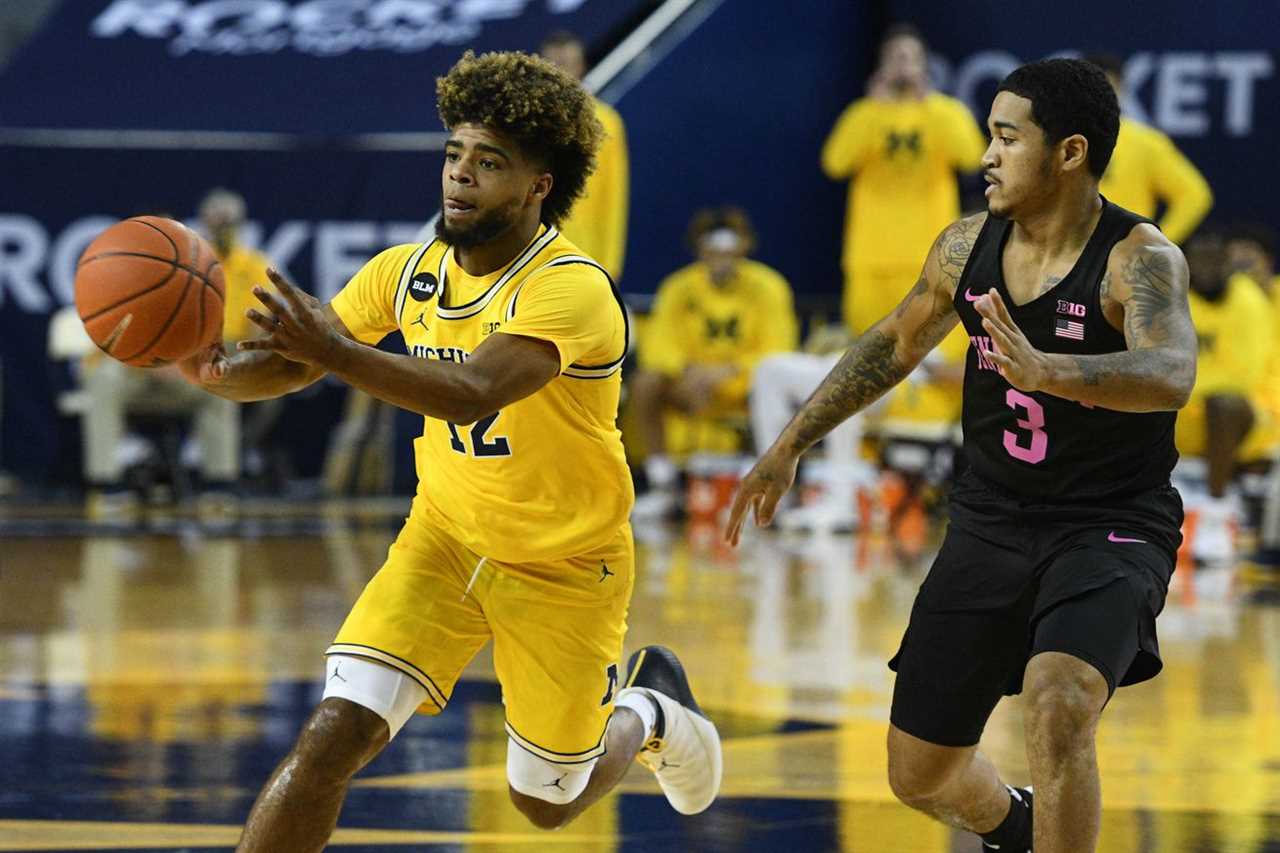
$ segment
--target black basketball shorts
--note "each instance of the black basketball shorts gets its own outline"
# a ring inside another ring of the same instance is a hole
[[[1025,666],[1033,655],[1048,651],[1067,653],[1096,667],[1111,689],[1152,678],[1162,669],[1154,620],[1162,609],[1181,538],[1182,506],[1177,492],[1170,485],[1104,505],[1028,503],[980,481],[970,472],[962,476],[953,490],[949,526],[944,542],[916,598],[900,648],[888,666],[897,672],[891,714],[893,725],[914,736],[938,745],[969,746],[976,744],[1000,696],[1020,693]]]

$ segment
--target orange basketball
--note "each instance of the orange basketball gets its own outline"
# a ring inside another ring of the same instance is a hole
[[[74,284],[76,307],[89,335],[102,350],[121,362],[138,367],[154,367],[180,360],[221,339],[225,294],[223,271],[211,247],[199,235],[179,222],[159,217],[145,216],[125,220],[108,228],[87,247],[78,264]]]

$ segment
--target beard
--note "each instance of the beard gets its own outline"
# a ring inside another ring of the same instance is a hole
[[[516,222],[516,213],[502,208],[491,210],[481,214],[470,225],[463,227],[452,227],[447,224],[443,206],[436,222],[435,231],[437,238],[447,245],[465,249],[472,248],[494,240],[513,228]]]

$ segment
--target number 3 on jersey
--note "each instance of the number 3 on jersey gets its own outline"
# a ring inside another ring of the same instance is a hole
[[[482,457],[510,456],[511,452],[508,440],[505,436],[486,437],[500,415],[500,411],[474,423],[469,429],[473,456]],[[467,455],[467,448],[460,435],[458,425],[451,422],[446,422],[450,432],[450,445],[455,452]]]
[[[1011,457],[1034,465],[1044,460],[1047,454],[1048,437],[1044,430],[1045,422],[1044,408],[1035,399],[1015,389],[1009,389],[1006,395],[1006,404],[1016,412],[1020,408],[1026,411],[1026,419],[1017,419],[1016,426],[1030,432],[1030,443],[1028,447],[1019,444],[1019,435],[1009,430],[1003,432],[1003,446]]]

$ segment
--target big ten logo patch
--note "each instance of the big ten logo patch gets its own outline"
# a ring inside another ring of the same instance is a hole
[[[1086,306],[1082,304],[1072,302],[1065,300],[1057,300],[1057,313],[1075,317],[1084,317],[1086,314]]]

